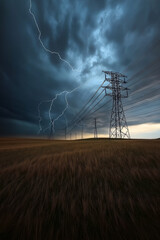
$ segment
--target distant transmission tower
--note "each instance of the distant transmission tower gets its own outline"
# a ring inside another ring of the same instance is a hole
[[[98,138],[97,129],[97,122],[95,117],[94,121],[95,125],[94,130],[94,138]]]
[[[81,128],[81,139],[83,139],[83,123],[82,121]]]
[[[51,125],[49,137],[49,139],[52,139],[54,134],[53,127],[53,121],[52,119]]]
[[[65,141],[67,138],[67,125],[65,128]]]
[[[109,138],[130,138],[130,135],[123,108],[122,99],[120,98],[127,98],[128,96],[128,90],[130,90],[122,85],[125,84],[126,84],[126,76],[122,74],[117,72],[107,71],[103,71],[105,74],[105,81],[109,83],[108,84],[107,86],[103,86],[101,87],[105,88],[105,95],[107,96],[111,96],[112,98],[112,109],[110,121]]]

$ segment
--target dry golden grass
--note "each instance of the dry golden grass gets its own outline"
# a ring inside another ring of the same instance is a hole
[[[128,240],[133,239],[160,239],[159,225],[160,217],[160,140],[107,140],[65,141],[34,140],[28,139],[0,139],[0,239],[45,240],[50,239],[54,240],[79,239],[89,240],[99,239],[124,239]]]

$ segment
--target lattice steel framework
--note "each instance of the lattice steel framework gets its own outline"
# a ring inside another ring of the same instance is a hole
[[[98,138],[97,127],[97,122],[95,117],[94,121],[95,125],[94,130],[94,138]]]
[[[103,71],[105,74],[105,81],[109,85],[101,87],[105,88],[105,95],[107,96],[111,96],[112,98],[112,108],[110,121],[109,138],[130,138],[130,135],[126,119],[125,114],[123,109],[122,98],[127,98],[128,96],[128,90],[130,90],[122,85],[127,84],[126,79],[127,76],[117,72],[107,71]]]

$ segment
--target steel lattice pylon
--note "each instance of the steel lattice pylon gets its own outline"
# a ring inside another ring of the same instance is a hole
[[[105,88],[105,92],[106,96],[111,96],[112,98],[112,109],[110,121],[109,138],[130,138],[130,135],[128,127],[126,120],[125,114],[123,109],[122,98],[127,98],[128,96],[128,90],[130,90],[122,85],[125,84],[126,84],[126,76],[122,74],[117,72],[107,71],[103,71],[105,74],[105,82],[109,83],[108,84],[107,86],[103,86],[101,87]]]
[[[94,121],[95,123],[94,134],[94,138],[98,138],[97,127],[97,122],[95,117]]]

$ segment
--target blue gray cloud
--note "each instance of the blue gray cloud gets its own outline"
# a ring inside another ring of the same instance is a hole
[[[37,22],[42,33],[42,40],[46,48],[59,52],[62,58],[66,59],[75,68],[80,70],[80,72],[73,72],[70,67],[59,59],[57,55],[47,53],[39,42],[37,29],[32,17],[29,13],[29,0],[24,1],[16,0],[12,1],[0,0],[0,50],[1,54],[0,63],[0,135],[36,135],[38,131],[38,114],[37,107],[40,101],[51,99],[58,93],[65,90],[69,91],[80,85],[78,90],[68,96],[68,101],[70,106],[63,117],[56,122],[55,127],[56,131],[65,127],[65,117],[69,123],[75,115],[102,82],[104,78],[101,70],[110,70],[122,72],[128,76],[128,86],[130,89],[130,94],[129,98],[124,100],[124,106],[129,125],[133,125],[150,122],[155,123],[159,123],[160,85],[160,31],[160,17],[159,13],[160,3],[156,0],[137,0],[133,1],[129,0],[98,0],[81,0],[83,1],[73,0],[60,1],[56,0],[38,1],[32,0],[32,11],[34,12]],[[111,100],[107,106],[93,116],[98,118],[99,128],[104,129],[108,125],[111,107]],[[61,113],[65,106],[64,94],[55,101],[51,117],[55,118]],[[45,103],[40,106],[43,128],[48,125],[48,112],[49,104]],[[93,123],[92,118],[85,123],[87,132],[92,132]]]

